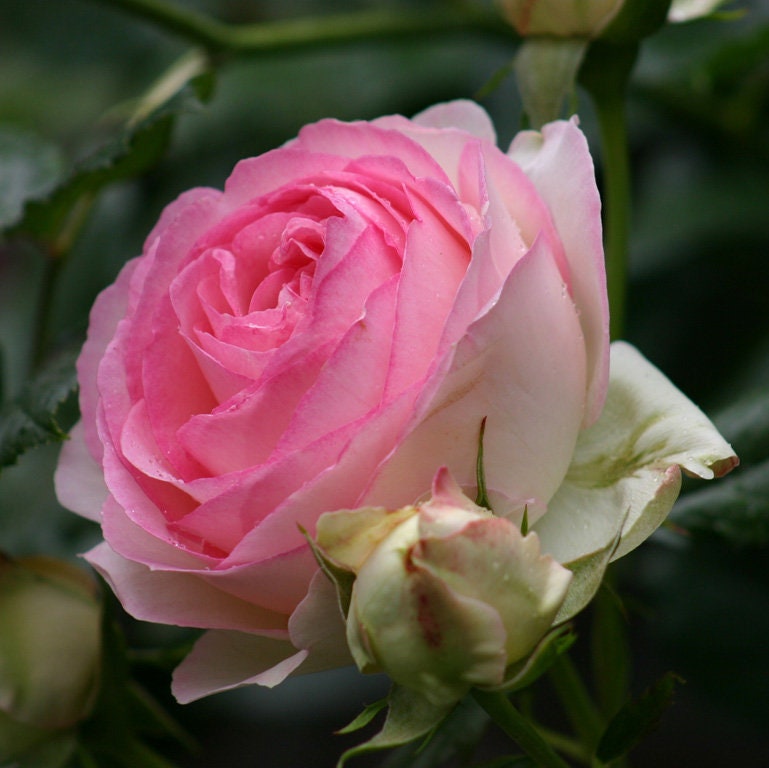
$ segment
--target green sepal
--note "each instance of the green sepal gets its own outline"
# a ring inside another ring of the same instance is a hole
[[[341,612],[346,621],[349,611],[353,587],[356,577],[354,572],[340,565],[329,557],[325,553],[302,526],[298,526],[300,531],[307,541],[312,552],[322,572],[329,578],[336,588]]]
[[[577,639],[570,625],[562,625],[550,631],[538,644],[527,658],[509,667],[506,673],[506,678],[504,683],[489,690],[512,692],[520,691],[529,686],[546,673],[559,656],[567,651]]]
[[[576,77],[589,42],[581,38],[566,38],[532,37],[524,40],[515,57],[514,70],[522,102],[531,127],[538,130],[546,123],[562,118],[564,102],[574,93]]]
[[[607,763],[625,755],[647,735],[655,729],[662,715],[671,704],[676,685],[685,682],[677,675],[669,671],[643,692],[640,697],[627,703],[609,723],[601,738],[595,754],[602,762]]]
[[[358,715],[346,726],[336,731],[337,735],[344,735],[354,732],[363,728],[376,717],[377,714],[388,705],[388,698],[386,697],[366,706],[362,712]]]
[[[475,501],[476,505],[491,510],[490,502],[488,497],[485,479],[483,444],[486,422],[486,417],[484,416],[481,422],[479,431],[477,457],[476,462],[476,473],[477,495]]]
[[[453,708],[455,703],[445,706],[438,706],[432,703],[415,691],[395,685],[387,699],[388,711],[382,730],[366,742],[348,750],[341,756],[337,764],[337,768],[343,768],[351,758],[373,751],[400,746],[432,733]]]
[[[528,505],[525,504],[520,528],[521,535],[525,537],[528,533],[529,528]]]
[[[554,624],[560,624],[569,620],[587,606],[599,590],[607,568],[619,543],[624,525],[624,518],[620,522],[614,538],[608,545],[601,549],[570,562],[562,563],[565,567],[572,571],[573,577],[565,598],[554,620]]]

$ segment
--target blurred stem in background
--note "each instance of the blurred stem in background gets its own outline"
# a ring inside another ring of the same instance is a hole
[[[580,69],[579,81],[591,95],[598,121],[601,140],[606,263],[610,314],[610,331],[612,340],[623,337],[625,324],[631,205],[631,191],[626,98],[627,85],[638,54],[638,44],[617,45],[598,40],[590,46]]]
[[[503,23],[496,12],[475,3],[437,4],[419,11],[411,11],[407,9],[364,11],[356,13],[307,17],[252,24],[229,24],[162,0],[97,0],[144,18],[167,31],[180,35],[214,53],[229,54],[260,54],[291,51],[325,45],[381,39],[401,39],[405,36],[421,36],[438,33],[457,33],[465,35],[474,32],[498,35],[510,39],[514,34],[511,28]]]

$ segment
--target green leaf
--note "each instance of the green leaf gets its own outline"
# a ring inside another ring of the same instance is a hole
[[[601,738],[595,755],[602,761],[607,763],[626,754],[647,735],[655,729],[662,715],[671,704],[676,685],[684,681],[672,672],[668,672],[653,684],[637,699],[626,704],[610,722]]]
[[[77,166],[66,180],[46,197],[29,201],[24,209],[22,218],[11,230],[11,234],[25,234],[47,244],[54,255],[67,250],[73,234],[78,228],[95,195],[104,187],[114,182],[138,176],[154,166],[164,153],[169,142],[175,117],[210,97],[213,87],[213,75],[203,54],[192,52],[173,65],[139,102],[134,113],[114,140]]]
[[[69,233],[78,226],[85,210],[99,190],[110,183],[138,175],[154,165],[162,155],[169,141],[173,119],[169,114],[156,118],[149,118],[135,129],[128,129],[115,140],[75,169],[66,181],[45,198],[28,202],[24,209],[23,217],[13,229],[12,234],[26,234],[49,245],[55,253],[66,250],[69,244]]]
[[[366,742],[348,750],[341,756],[336,768],[342,768],[353,757],[372,751],[400,746],[428,734],[436,728],[453,707],[440,707],[433,704],[416,692],[399,686],[394,687],[388,699],[389,710],[382,730]]]
[[[715,416],[713,420],[717,428],[734,446],[743,467],[748,464],[769,459],[769,397],[764,389],[758,389],[747,394],[734,402]]]
[[[720,481],[718,485],[693,492],[684,496],[674,508],[670,518],[674,524],[692,532],[716,534],[739,546],[750,546],[761,547],[769,544],[769,459],[746,470],[740,471],[731,477]]]
[[[45,195],[54,187],[61,177],[64,165],[63,157],[57,148],[32,135],[7,127],[1,127],[0,132],[0,230],[17,223],[27,200]]]
[[[13,464],[24,451],[49,442],[59,442],[67,438],[58,416],[61,406],[75,393],[77,383],[75,365],[76,351],[67,349],[50,361],[32,381],[27,384],[17,399],[0,408],[0,468]]]

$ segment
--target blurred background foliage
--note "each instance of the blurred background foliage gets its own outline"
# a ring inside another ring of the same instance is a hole
[[[216,82],[205,103],[189,92],[127,141],[122,131],[140,96],[191,47],[188,42],[97,0],[3,0],[0,10],[0,224],[13,233],[0,242],[0,367],[5,424],[0,431],[5,468],[0,476],[0,549],[15,557],[40,553],[73,559],[97,538],[95,527],[58,507],[51,484],[60,435],[77,417],[71,389],[73,352],[83,341],[91,301],[141,245],[165,203],[190,186],[221,186],[237,160],[266,151],[292,137],[303,124],[328,116],[366,119],[392,112],[410,115],[439,100],[473,96],[509,64],[517,43],[513,35],[456,32],[234,58],[217,67]],[[633,766],[761,767],[769,764],[769,238],[769,5],[760,0],[729,4],[745,14],[666,28],[645,43],[632,82],[629,102],[634,205],[627,337],[712,417],[743,459],[741,469],[715,485],[687,484],[668,527],[621,563],[616,576],[625,602],[634,659],[633,686],[636,691],[670,668],[687,680],[657,733],[634,752]],[[136,674],[198,743],[194,751],[163,742],[180,767],[205,768],[245,765],[327,768],[357,738],[330,735],[385,690],[385,682],[348,671],[293,680],[274,691],[247,689],[180,708],[169,699],[168,672],[175,648],[191,639],[185,631],[139,624],[121,616]],[[236,23],[381,8],[434,9],[442,3],[345,0],[186,0],[184,5]],[[520,125],[521,110],[511,77],[480,99],[497,124],[500,144],[506,146]],[[444,740],[420,758],[398,754],[372,757],[369,765],[461,765],[462,747]],[[44,197],[96,152],[61,197],[59,213],[46,208],[27,232],[12,229],[36,214],[24,202]],[[577,107],[600,169],[600,149],[589,99],[579,93]],[[463,714],[463,734],[481,733],[485,719],[471,707]],[[492,731],[475,759],[496,755]],[[27,381],[40,369],[45,374],[30,391]],[[118,674],[110,685],[128,685]]]

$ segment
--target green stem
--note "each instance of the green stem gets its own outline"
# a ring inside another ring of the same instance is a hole
[[[549,675],[571,724],[580,740],[587,748],[590,753],[594,751],[604,727],[604,722],[593,701],[571,660],[566,654],[561,654],[550,669]]]
[[[500,21],[498,14],[470,3],[449,7],[436,6],[433,12],[376,10],[356,13],[308,17],[242,25],[229,24],[163,0],[98,0],[103,3],[128,11],[213,52],[224,52],[244,54],[261,54],[273,52],[282,52],[319,46],[419,35],[486,33],[513,39],[512,29]]]
[[[625,102],[622,94],[595,101],[603,152],[603,166],[606,215],[605,222],[605,244],[608,292],[610,304],[610,332],[613,339],[620,338],[623,334],[625,324],[631,200],[630,189],[630,169],[628,153],[628,135]]]
[[[542,768],[569,768],[568,764],[559,757],[528,720],[523,717],[504,694],[487,692],[476,689],[472,691],[475,699],[501,729],[514,740],[523,751]]]
[[[614,44],[600,40],[591,44],[580,69],[579,80],[591,95],[598,120],[602,147],[604,183],[605,218],[605,243],[608,290],[611,318],[611,337],[615,339],[624,334],[628,255],[629,247],[631,189],[627,123],[625,99],[627,86],[638,55],[638,43]]]

